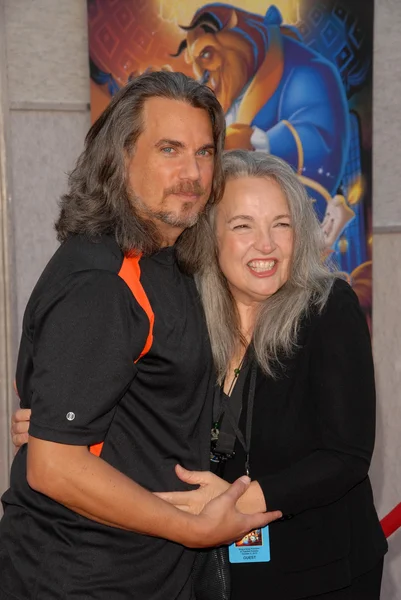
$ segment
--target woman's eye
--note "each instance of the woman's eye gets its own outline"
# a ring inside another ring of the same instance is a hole
[[[248,229],[249,227],[249,225],[245,224],[240,224],[242,225],[237,225],[233,227],[233,230],[244,229]]]
[[[291,227],[291,224],[287,222],[280,222],[276,224],[276,227],[282,227],[287,228]]]

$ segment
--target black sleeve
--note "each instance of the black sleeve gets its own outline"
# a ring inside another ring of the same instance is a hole
[[[112,272],[92,270],[71,275],[57,291],[41,301],[33,316],[33,371],[31,381],[31,402],[32,414],[29,433],[34,436],[46,440],[75,445],[89,445],[103,441],[119,401],[137,373],[134,361],[143,349],[149,330],[149,323],[145,314],[122,279]]]
[[[355,294],[349,289],[344,292],[343,286],[339,294],[334,292],[315,332],[310,365],[310,388],[315,404],[320,433],[320,439],[316,450],[284,471],[274,475],[263,477],[258,480],[264,493],[268,507],[294,514],[304,510],[328,504],[340,498],[367,476],[374,445],[375,429],[375,385],[370,336],[366,321]]]

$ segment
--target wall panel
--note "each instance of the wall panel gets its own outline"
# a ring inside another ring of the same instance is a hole
[[[400,38],[401,22],[401,2],[397,0],[376,0],[375,7],[374,68],[374,87],[373,104],[374,114],[373,147],[373,225],[376,230],[401,230],[401,168],[400,151],[401,129],[401,42]]]
[[[6,37],[8,61],[9,95],[12,106],[21,102],[68,103],[89,103],[86,13],[86,0],[5,0]]]
[[[73,166],[83,146],[84,135],[90,125],[89,112],[75,112],[13,111],[11,121],[13,168],[14,210],[15,217],[14,228],[14,236],[16,248],[16,283],[18,292],[17,301],[17,322],[20,329],[24,309],[31,291],[43,268],[57,246],[56,237],[53,224],[58,212],[57,202],[62,192],[66,190],[67,173]]]
[[[373,282],[373,335],[377,390],[377,429],[376,448],[371,469],[371,475],[377,507],[381,518],[401,501],[401,326],[401,311],[400,307],[401,289],[401,270],[399,266],[399,259],[401,255],[401,233],[392,234],[375,234],[374,239]],[[398,530],[389,540],[390,551],[386,559],[382,600],[399,600],[401,596],[401,530]]]

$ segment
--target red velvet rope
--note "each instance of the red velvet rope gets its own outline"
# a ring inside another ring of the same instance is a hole
[[[384,533],[387,538],[394,533],[397,529],[401,527],[401,503],[393,508],[393,510],[380,521]]]

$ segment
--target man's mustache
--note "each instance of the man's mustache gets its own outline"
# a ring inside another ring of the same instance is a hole
[[[199,196],[205,195],[206,191],[200,183],[198,182],[191,183],[187,182],[168,188],[164,192],[164,197],[173,194],[186,194],[190,195]]]

